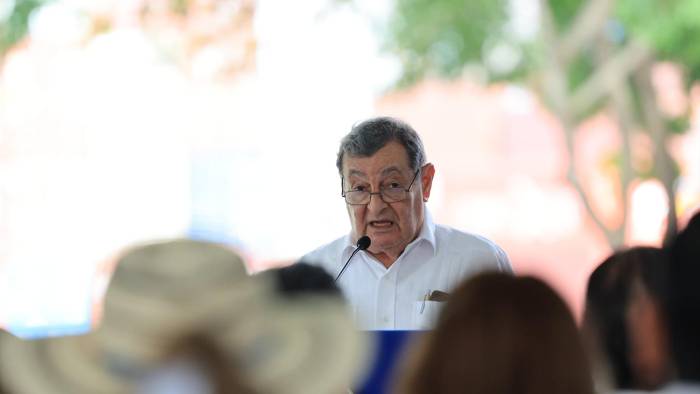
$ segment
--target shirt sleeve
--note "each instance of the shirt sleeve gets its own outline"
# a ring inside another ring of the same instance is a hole
[[[513,268],[507,255],[503,249],[497,245],[494,245],[495,251],[495,256],[497,261],[498,269],[501,272],[512,274],[514,274]]]

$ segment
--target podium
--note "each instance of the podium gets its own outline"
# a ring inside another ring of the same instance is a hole
[[[389,393],[396,377],[397,370],[405,360],[407,354],[406,352],[411,345],[424,331],[394,330],[369,331],[369,336],[373,338],[375,343],[375,351],[371,366],[365,379],[354,392],[360,394],[382,394]]]

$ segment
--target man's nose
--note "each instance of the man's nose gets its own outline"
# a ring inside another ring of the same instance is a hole
[[[370,200],[368,204],[367,203],[367,208],[372,211],[378,212],[386,206],[387,204],[383,199],[380,192],[370,193]]]

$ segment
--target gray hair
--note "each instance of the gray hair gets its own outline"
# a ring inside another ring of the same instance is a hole
[[[338,170],[342,174],[343,159],[345,155],[360,157],[370,157],[390,142],[394,141],[398,142],[405,148],[411,168],[415,171],[424,165],[426,161],[424,146],[419,136],[411,126],[399,119],[388,117],[376,117],[364,121],[353,126],[351,130],[341,141],[336,163]]]

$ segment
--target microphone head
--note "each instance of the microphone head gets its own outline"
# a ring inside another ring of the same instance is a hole
[[[357,242],[357,248],[361,250],[365,250],[369,247],[371,243],[371,240],[367,235],[360,237]]]

